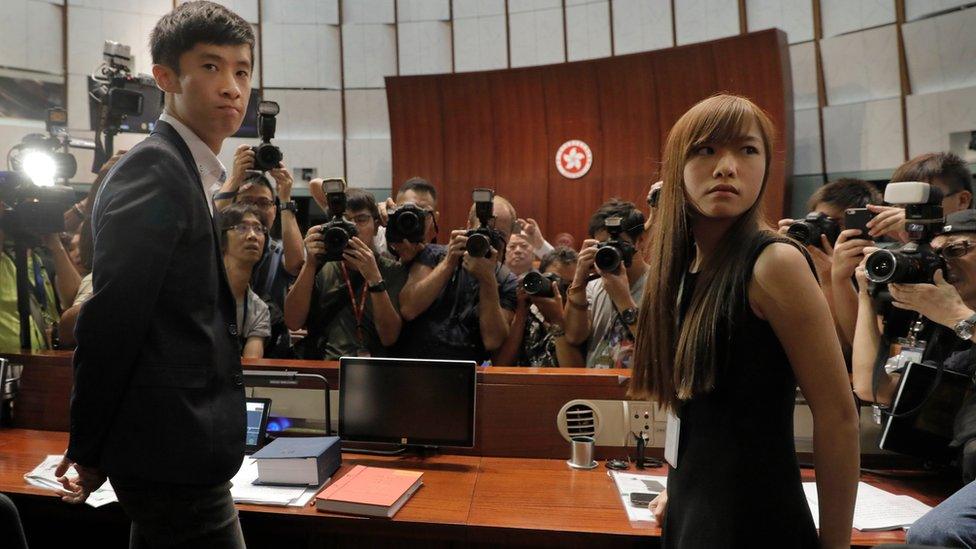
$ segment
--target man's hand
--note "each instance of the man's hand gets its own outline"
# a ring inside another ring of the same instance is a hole
[[[560,325],[564,325],[564,302],[557,283],[553,282],[553,291],[554,295],[550,297],[531,296],[531,300],[536,306],[542,314],[546,321],[551,324]]]
[[[387,241],[387,246],[391,251],[395,252],[402,264],[409,264],[425,249],[426,245],[424,242],[416,243],[404,241],[399,243]]]
[[[319,265],[319,256],[327,251],[321,231],[321,225],[309,227],[304,240],[308,260],[313,267]]]
[[[380,218],[380,223],[382,226],[386,226],[388,222],[389,210],[393,209],[394,211],[397,207],[397,205],[393,198],[388,197],[384,204],[380,204],[378,209]]]
[[[56,491],[66,503],[79,504],[85,502],[89,495],[103,484],[106,480],[106,476],[96,469],[77,464],[66,457],[63,457],[54,474],[65,489]],[[78,477],[74,479],[66,477],[68,470],[73,466],[78,473]]]
[[[447,254],[444,260],[450,265],[455,267],[460,263],[466,252],[466,245],[467,239],[465,230],[452,230],[447,249]]]
[[[893,206],[867,205],[867,209],[876,214],[874,218],[867,222],[866,226],[869,230],[869,235],[875,238],[886,235],[890,235],[897,238],[903,242],[907,241],[907,236],[905,224],[905,209]]]
[[[543,247],[545,240],[536,220],[530,218],[517,220],[522,228],[522,233],[530,243],[534,250],[537,250]]]
[[[462,267],[476,278],[480,284],[492,284],[496,283],[495,274],[498,252],[493,247],[489,247],[489,257],[472,257],[469,253],[465,252],[462,258]]]
[[[589,275],[593,273],[594,269],[595,256],[597,251],[596,247],[600,242],[594,239],[586,239],[583,243],[577,259],[577,268],[572,285],[573,287],[585,286]]]
[[[374,285],[379,284],[382,280],[373,252],[364,242],[357,237],[353,237],[349,242],[349,244],[343,252],[343,256],[349,265],[354,268],[362,274],[368,285]]]
[[[974,311],[966,306],[955,287],[945,281],[941,268],[934,274],[934,284],[889,284],[889,291],[894,299],[893,306],[900,308],[914,311],[931,320],[949,328],[954,328],[959,321],[966,319],[973,315]]]
[[[777,231],[781,234],[786,235],[790,225],[797,221],[797,220],[785,218],[787,219],[782,219],[778,221],[778,226]]]
[[[276,182],[277,195],[281,203],[290,202],[291,196],[293,185],[293,178],[290,172],[285,166],[283,162],[279,162],[279,167],[269,171],[270,174]],[[253,165],[253,150],[251,161]]]
[[[255,160],[255,153],[249,145],[241,145],[236,148],[234,155],[234,160],[229,180],[233,183],[233,189],[238,189],[244,179],[245,171],[253,169]]]
[[[516,305],[516,310],[523,311],[527,310],[531,302],[530,299],[531,296],[527,293],[521,283],[521,276],[516,291],[516,296],[517,300]]]
[[[834,249],[826,235],[821,234],[821,247],[810,245],[806,246],[807,250],[810,254],[816,270],[821,286],[828,284],[833,280],[831,278]]]
[[[864,258],[866,249],[874,246],[873,241],[857,237],[862,234],[860,229],[846,229],[839,234],[833,250],[833,262],[830,274],[834,282],[839,283],[849,279],[854,273],[856,268]]]

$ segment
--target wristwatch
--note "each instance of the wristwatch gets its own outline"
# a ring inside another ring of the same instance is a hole
[[[625,325],[630,326],[634,325],[638,319],[638,310],[635,306],[624,310],[620,312],[620,316],[621,320]]]
[[[976,328],[976,313],[968,318],[960,321],[954,326],[953,330],[958,337],[964,340],[971,340],[973,336],[974,328]]]
[[[281,211],[291,211],[293,214],[297,214],[297,205],[294,199],[286,202],[282,203],[280,207]]]
[[[381,280],[381,281],[374,285],[368,285],[367,290],[372,293],[378,293],[386,291],[387,287],[386,288],[385,280]]]

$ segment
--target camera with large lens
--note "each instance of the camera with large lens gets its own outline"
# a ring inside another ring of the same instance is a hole
[[[624,230],[622,223],[623,219],[618,216],[611,216],[604,219],[604,227],[611,237],[607,241],[598,244],[594,260],[596,267],[603,272],[616,272],[622,264],[626,269],[630,267],[636,251],[635,246],[629,241],[619,238]]]
[[[347,248],[351,238],[358,235],[358,230],[355,224],[345,219],[344,214],[346,210],[346,196],[345,192],[346,186],[344,179],[340,178],[331,178],[323,180],[323,190],[325,191],[328,205],[328,212],[332,219],[320,227],[326,250],[324,254],[320,254],[318,261],[322,264],[343,259],[343,252]]]
[[[491,248],[495,246],[498,250],[504,247],[501,236],[493,227],[494,220],[493,205],[494,191],[486,188],[475,188],[472,193],[472,197],[475,204],[475,212],[480,224],[478,228],[468,230],[465,235],[467,237],[466,250],[470,256],[487,258],[491,256]]]
[[[561,277],[554,273],[542,273],[536,270],[532,270],[524,275],[521,282],[522,287],[527,294],[535,297],[546,298],[554,296],[553,283],[558,285],[561,281]]]
[[[64,213],[76,200],[74,189],[69,187],[56,185],[48,186],[40,186],[33,183],[28,176],[15,172],[0,172],[0,200],[5,205],[0,215],[0,226],[6,234],[15,240],[29,246],[39,245],[41,236],[64,231]]]
[[[388,242],[397,243],[405,241],[415,243],[421,243],[424,239],[427,217],[430,213],[411,202],[407,202],[389,213],[386,230],[386,238]]]
[[[822,249],[822,244],[821,235],[825,235],[832,246],[835,243],[841,231],[840,227],[838,223],[822,212],[810,212],[803,220],[797,221],[791,224],[787,231],[787,235],[804,245],[813,245]]]
[[[261,101],[258,107],[258,120],[260,144],[250,148],[255,152],[254,170],[265,171],[279,168],[279,165],[283,158],[281,150],[270,142],[275,137],[276,125],[276,117],[280,111],[278,103],[271,101]]]

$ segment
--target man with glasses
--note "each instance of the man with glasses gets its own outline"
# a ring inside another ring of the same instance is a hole
[[[278,207],[281,211],[280,238],[269,237],[267,251],[253,270],[251,287],[269,306],[272,329],[270,338],[265,349],[265,356],[280,358],[291,357],[290,337],[283,320],[284,301],[289,285],[293,283],[304,262],[304,245],[297,219],[297,206],[291,199],[293,178],[282,162],[278,168],[264,172],[253,170],[255,152],[248,145],[241,145],[235,150],[234,165],[230,175],[214,196],[215,206],[220,209],[232,203],[246,203],[257,207],[263,224],[270,233],[275,224]],[[275,189],[278,203],[276,208]]]
[[[271,334],[269,312],[269,308],[250,287],[253,267],[262,259],[266,249],[268,230],[261,221],[261,210],[255,205],[239,202],[220,211],[220,240],[225,270],[237,307],[237,322],[244,358],[261,358],[264,354],[265,339]]]
[[[320,225],[310,227],[305,240],[307,259],[285,300],[285,322],[290,329],[297,330],[306,327],[309,335],[295,347],[296,353],[303,359],[335,360],[343,356],[384,356],[399,336],[402,325],[397,302],[399,293],[406,279],[406,269],[395,261],[378,255],[367,243],[372,243],[379,220],[379,213],[374,197],[361,189],[346,189],[346,219],[356,225],[358,234],[349,240],[341,261],[322,262],[320,257],[327,251]]]

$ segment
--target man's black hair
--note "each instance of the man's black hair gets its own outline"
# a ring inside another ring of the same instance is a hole
[[[249,183],[267,188],[271,193],[273,200],[275,196],[275,190],[272,186],[267,176],[262,172],[252,171],[252,173],[247,173],[244,178],[242,185]]]
[[[600,206],[600,207],[591,217],[588,228],[588,234],[592,239],[599,230],[605,229],[605,220],[609,217],[620,217],[623,232],[631,236],[634,241],[644,232],[644,216],[634,203],[616,198],[612,198]]]
[[[415,192],[420,192],[429,194],[435,203],[437,199],[437,192],[435,187],[426,179],[419,177],[412,177],[404,182],[398,190],[398,195],[399,195],[411,190]]]
[[[347,200],[346,205],[347,212],[367,210],[376,222],[380,219],[377,203],[374,196],[370,193],[358,188],[347,188],[345,192]]]
[[[972,180],[973,176],[964,160],[954,153],[928,153],[917,156],[897,168],[892,176],[891,182],[915,181],[929,183],[942,182],[948,189],[948,194],[954,194],[964,190],[972,193]]]
[[[161,64],[170,67],[179,75],[179,59],[182,54],[191,50],[199,43],[221,45],[249,45],[253,66],[255,37],[251,25],[238,15],[225,7],[210,1],[199,0],[181,4],[158,21],[150,36],[150,49],[153,64]]]
[[[879,190],[867,181],[851,178],[841,178],[817,189],[808,201],[808,210],[813,211],[819,203],[824,203],[845,210],[849,208],[862,208],[870,204],[878,205],[882,204],[883,198]]]
[[[563,246],[559,246],[544,256],[540,262],[539,271],[544,273],[553,263],[557,263],[565,265],[570,264],[576,264],[578,253],[574,250],[568,247]]]

